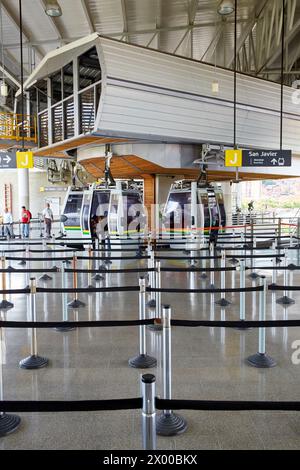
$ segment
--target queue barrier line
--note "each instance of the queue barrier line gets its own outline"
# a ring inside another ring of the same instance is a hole
[[[300,286],[289,286],[273,284],[271,284],[268,286],[268,290],[275,291],[300,291]]]
[[[136,320],[114,320],[92,321],[94,320],[86,321],[55,321],[49,322],[27,321],[0,321],[0,328],[28,328],[49,329],[56,328],[64,326],[80,328],[111,327],[118,327],[141,326],[152,325],[158,320],[153,318],[152,319]]]
[[[143,397],[131,398],[100,400],[59,401],[52,400],[50,401],[7,401],[7,400],[0,402],[0,412],[28,412],[32,413],[39,412],[78,412],[122,410],[131,409],[142,409]],[[216,400],[189,400],[171,399],[169,400],[156,397],[155,402],[156,409],[161,410],[165,409],[211,411],[300,411],[300,401],[250,401]]]
[[[138,409],[142,409],[143,399],[138,397],[136,398],[110,399],[106,400],[91,400],[69,401],[0,401],[0,411],[4,412],[69,412],[110,411],[115,410]]]
[[[118,327],[139,326],[153,325],[161,322],[161,319],[157,318],[153,318],[149,319],[129,320],[85,321],[71,321],[63,322],[53,321],[49,322],[31,321],[18,321],[0,320],[0,328],[12,328],[27,329],[31,328],[40,329],[51,329],[66,326],[80,328]],[[245,320],[241,321],[237,320],[228,321],[220,320],[191,320],[171,319],[171,325],[175,327],[210,327],[229,328],[236,329],[240,327],[247,328],[263,328],[286,327],[300,327],[300,320],[249,320],[251,321]]]
[[[148,292],[172,293],[224,293],[257,292],[261,292],[264,290],[263,286],[253,286],[255,287],[233,288],[224,288],[226,289],[218,288],[197,289],[173,288],[155,288],[147,287],[146,290]]]
[[[201,400],[187,400],[173,399],[169,400],[158,398],[155,399],[156,409],[162,410],[169,409],[179,410],[186,409],[184,410],[215,411],[268,411],[300,411],[300,401],[245,401]]]

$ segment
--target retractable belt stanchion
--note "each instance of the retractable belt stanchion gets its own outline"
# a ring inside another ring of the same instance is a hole
[[[250,265],[251,273],[249,274],[249,278],[253,280],[257,280],[259,277],[259,276],[255,271],[255,260],[253,256],[254,256],[256,247],[257,245],[255,236],[252,236],[251,239],[251,254]],[[251,229],[253,226],[252,224],[252,226]]]
[[[68,311],[67,304],[67,295],[64,291],[62,294],[62,321],[67,323],[64,325],[59,327],[57,327],[54,329],[61,332],[65,332],[70,331],[75,329],[75,327],[72,327],[68,326],[67,322],[69,321]],[[61,261],[61,271],[62,289],[66,289],[67,287],[67,283],[65,267],[65,261]]]
[[[153,331],[162,331],[162,327],[161,320],[162,316],[161,311],[162,306],[161,303],[161,292],[155,292],[155,302],[156,312],[155,316],[157,320],[153,325],[148,325],[148,328]],[[155,285],[156,288],[159,289],[161,288],[161,262],[159,261],[154,261],[156,270],[154,273]]]
[[[55,235],[52,235],[52,242],[53,246],[52,257],[53,263],[55,263],[55,253],[56,240]],[[54,264],[52,267],[57,269],[57,266]]]
[[[215,252],[214,251],[214,245],[211,241],[210,243],[209,246],[209,254],[211,258],[210,261],[210,268],[212,268],[213,269],[215,264],[213,263],[215,262],[214,257]],[[211,271],[210,274],[210,287],[212,288],[216,287],[214,285],[215,278],[214,271]]]
[[[155,266],[155,260],[154,256],[155,254],[153,250],[151,249],[151,245],[149,245],[148,248],[148,253],[147,253],[150,258],[148,258],[148,267],[152,270]],[[153,271],[149,271],[149,284],[151,288],[155,288],[155,274],[157,274]],[[153,294],[154,293],[150,292],[150,298],[147,304],[148,308],[155,308],[156,304],[156,301],[154,297],[153,299]],[[155,293],[154,296],[155,298]]]
[[[276,362],[273,358],[266,354],[266,328],[259,328],[259,338],[258,351],[256,354],[252,355],[247,358],[247,363],[252,366],[259,368],[270,368],[276,366]],[[263,286],[263,290],[259,292],[259,321],[266,321],[266,302],[267,286],[266,279],[263,275],[261,278],[261,285]]]
[[[49,360],[47,358],[39,356],[37,350],[37,331],[34,327],[31,330],[31,354],[26,358],[20,361],[19,366],[24,369],[37,369],[42,368],[48,365]],[[31,322],[37,322],[36,315],[36,279],[31,277],[30,282],[30,298]]]
[[[240,321],[245,321],[246,319],[246,311],[245,292],[240,291]],[[240,274],[240,289],[244,289],[246,286],[245,265],[245,261],[244,259],[240,259],[240,264],[239,268]],[[250,328],[242,326],[237,328],[239,330],[245,330],[250,329]]]
[[[0,412],[0,437],[2,437],[12,433],[19,427],[21,420],[20,416],[8,414],[4,412]],[[4,345],[3,330],[4,329],[0,328],[0,401],[4,401],[4,394],[3,371],[3,365],[4,361],[3,352]]]
[[[163,308],[163,399],[171,400],[172,393],[171,372],[171,307],[168,305],[164,305]],[[181,416],[174,414],[172,410],[165,410],[157,417],[156,428],[157,434],[164,436],[172,436],[180,434],[186,431],[187,427],[187,423]]]
[[[201,260],[201,267],[203,270],[205,270],[206,266],[206,260],[204,258],[206,255],[207,253],[209,256],[209,251],[205,245],[206,243],[205,239],[204,241],[204,245],[205,249],[203,251],[203,256]],[[208,276],[207,275],[205,271],[204,271],[202,273],[201,271],[200,277],[202,280],[206,280]]]
[[[274,256],[272,264],[273,265],[272,276],[272,285],[276,285],[277,277],[277,263],[276,248],[276,244],[275,240],[272,244],[272,251],[274,251]]]
[[[284,286],[288,286],[289,284],[289,278],[290,280],[288,265],[288,253],[286,249],[284,249],[284,276]],[[285,289],[282,297],[277,299],[276,303],[286,306],[296,303],[294,302],[296,301],[288,296],[288,291]]]
[[[221,275],[220,273],[221,279],[221,289],[226,289],[226,273],[225,269],[226,265],[226,255],[224,250],[222,250],[221,255]],[[224,291],[221,295],[221,299],[216,301],[215,303],[218,305],[222,306],[220,307],[225,307],[231,304],[232,303],[225,298],[225,294]]]
[[[144,374],[141,379],[141,386],[143,403],[142,414],[142,426],[143,448],[145,450],[156,450],[156,410],[155,406],[156,386],[156,380],[154,375],[150,374]]]
[[[89,255],[88,264],[88,270],[92,270],[93,267],[92,264],[93,251],[91,245],[89,245],[88,250],[88,257]],[[90,271],[88,274],[88,282],[87,286],[88,288],[92,288],[93,287],[92,282],[92,274]]]
[[[43,269],[47,269],[47,245],[45,240],[42,241],[43,253],[43,259],[44,257],[43,264]],[[48,282],[46,281],[52,280],[52,277],[45,273],[38,279],[43,282]]]
[[[98,282],[104,279],[104,276],[99,273],[97,273],[91,278],[94,280],[97,282]],[[100,243],[98,238],[96,239],[97,257],[99,258],[100,256]],[[99,260],[96,260],[97,269],[100,271],[100,259],[97,259]],[[102,254],[101,255],[102,257]]]
[[[27,258],[29,248],[28,244],[26,244],[25,247],[25,255]],[[22,266],[25,265],[26,265],[26,263],[25,259],[23,259],[17,264]]]
[[[136,368],[149,368],[157,366],[157,361],[154,357],[148,356],[146,348],[146,325],[139,325],[139,355],[129,359],[128,363],[131,367]],[[139,282],[140,289],[139,294],[139,320],[146,320],[146,282],[144,277],[140,277]]]
[[[0,306],[0,310],[6,310],[10,309],[14,307],[14,304],[8,301],[5,293],[3,293],[2,302],[1,300]],[[2,290],[5,291],[7,286],[6,285],[6,272],[2,272]],[[4,271],[6,268],[6,259],[4,255],[2,255],[1,260],[1,266]]]
[[[73,288],[76,289],[78,288],[78,275],[76,271],[77,267],[77,257],[75,253],[73,256],[73,271],[74,269],[73,276]],[[68,303],[68,307],[75,309],[81,308],[85,306],[85,303],[79,300],[78,298],[78,294],[79,293],[75,292],[75,296],[74,300]]]

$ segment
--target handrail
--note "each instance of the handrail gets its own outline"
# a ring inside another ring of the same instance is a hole
[[[12,139],[18,141],[24,140],[36,143],[37,141],[37,121],[36,116],[32,115],[26,115],[22,116],[21,114],[7,113],[2,112],[0,115],[0,139]],[[25,135],[22,134],[22,128]]]

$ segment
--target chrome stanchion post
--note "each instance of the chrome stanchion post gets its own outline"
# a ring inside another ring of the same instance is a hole
[[[47,245],[45,240],[42,241],[43,253],[43,269],[47,269]],[[53,279],[53,278],[46,273],[44,273],[39,279],[39,281],[46,282]]]
[[[162,306],[161,301],[161,291],[156,291],[155,294],[156,316],[155,314],[156,322],[152,325],[148,325],[148,328],[153,331],[162,331],[162,325],[161,320],[162,316],[161,311]],[[154,272],[155,278],[155,288],[157,289],[161,289],[161,263],[160,261],[156,261],[155,265],[156,271]]]
[[[36,328],[31,328],[31,352],[30,356],[29,356],[24,359],[20,361],[19,366],[24,369],[37,369],[42,368],[48,365],[49,360],[46,358],[38,355],[37,346],[37,332]],[[36,323],[36,291],[37,293],[36,279],[31,277],[30,282],[30,301],[31,321]]]
[[[62,292],[62,321],[66,323],[66,324],[59,327],[56,327],[55,330],[62,332],[64,332],[71,331],[75,329],[75,327],[68,326],[69,317],[68,313],[67,302],[67,294],[66,292]],[[67,283],[65,267],[65,261],[61,261],[61,282],[62,290],[65,290],[67,287]]]
[[[144,374],[141,379],[141,385],[143,402],[142,415],[142,425],[143,447],[144,450],[156,450],[156,407],[155,409],[156,381],[155,376],[151,374]]]
[[[240,259],[240,264],[239,268],[240,274],[240,290],[241,288],[240,295],[240,321],[242,322],[246,320],[246,311],[245,292],[241,289],[245,289],[246,285],[245,266],[245,259]],[[251,329],[249,327],[241,326],[236,329],[241,330]]]
[[[73,269],[73,287],[74,289],[78,289],[78,283],[77,264],[77,257],[75,253],[74,253],[73,257],[73,261],[72,265]],[[68,303],[68,307],[75,309],[81,308],[85,306],[85,303],[79,300],[78,297],[78,292],[75,292],[75,296],[74,300]]]
[[[89,271],[92,270],[92,262],[93,252],[92,247],[93,246],[89,245],[88,250],[88,257],[89,255],[88,264],[88,269]],[[88,282],[87,286],[88,288],[92,288],[93,287],[92,282],[92,273],[90,272],[88,272]]]
[[[21,420],[20,416],[9,414],[4,413],[6,412],[0,412],[0,437],[3,437],[14,432],[19,427]],[[0,402],[4,401],[4,385],[3,372],[4,356],[3,352],[4,344],[4,339],[3,330],[4,329],[0,328]]]
[[[276,242],[275,240],[272,244],[272,251],[274,252],[274,256],[272,262],[273,267],[272,274],[272,285],[276,285],[277,277],[277,265],[276,248]]]
[[[148,256],[151,256],[148,260],[148,267],[151,269],[155,268],[155,261],[154,257],[155,253],[152,249],[151,244],[149,244],[148,249]],[[155,292],[153,297],[153,293],[150,292],[150,298],[147,304],[148,308],[155,308],[156,306],[156,300],[154,297],[156,297],[156,296]],[[151,288],[155,288],[155,273],[154,271],[150,271],[149,276],[150,286]]]
[[[214,252],[214,245],[215,244],[211,243],[209,245],[210,266],[211,267],[209,268],[214,269],[215,265]],[[216,287],[214,285],[214,271],[211,271],[210,274],[210,287],[212,288]]]
[[[2,290],[5,291],[7,287],[6,280],[6,272],[4,271],[6,268],[6,259],[4,253],[1,258],[2,275]],[[5,293],[3,293],[2,302],[1,300],[0,306],[0,310],[6,310],[10,309],[14,307],[14,304],[8,301],[7,298],[7,294]]]
[[[163,308],[163,398],[169,400],[172,398],[171,360],[171,307],[168,305],[164,305]],[[185,432],[187,428],[187,424],[184,418],[176,414],[174,414],[172,410],[164,410],[157,418],[156,428],[157,434],[165,436],[173,436]]]
[[[225,269],[226,265],[226,257],[225,250],[222,250],[221,255],[221,289],[225,291],[226,287],[226,273]],[[215,302],[216,304],[222,306],[220,307],[225,307],[231,304],[231,302],[227,300],[225,296],[225,292],[222,292],[221,295],[221,299]]]
[[[254,259],[255,254],[255,250],[257,245],[256,238],[255,236],[252,237],[251,254],[250,265],[251,273],[249,274],[249,278],[253,280],[255,280],[259,278],[259,276],[255,271],[255,257]]]
[[[100,259],[100,243],[98,237],[96,240],[96,258],[98,258],[96,261],[97,270],[100,271],[101,268],[99,267],[101,266]],[[97,282],[98,282],[104,279],[104,276],[99,273],[97,273],[91,278],[94,280]],[[101,253],[101,259],[102,257],[102,251]]]
[[[259,329],[259,338],[258,351],[256,354],[252,355],[247,358],[247,363],[252,366],[259,368],[268,368],[276,366],[276,362],[273,358],[266,354],[266,330],[264,326]],[[261,276],[261,286],[263,286],[263,290],[259,292],[259,321],[266,321],[266,305],[267,285],[266,278]]]
[[[134,368],[149,368],[157,366],[157,361],[154,357],[148,356],[146,348],[146,325],[139,325],[139,355],[129,359],[129,365]],[[139,294],[139,320],[146,320],[146,282],[144,277],[140,277],[139,282],[140,289]]]
[[[286,287],[283,293],[283,296],[277,299],[275,302],[284,306],[288,306],[295,303],[295,300],[294,300],[288,296],[288,291]],[[287,287],[289,283],[289,279],[288,258],[288,254],[287,249],[284,249],[284,286]]]

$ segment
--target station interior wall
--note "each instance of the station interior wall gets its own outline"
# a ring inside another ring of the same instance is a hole
[[[43,187],[68,186],[63,183],[59,183],[52,185],[47,179],[47,172],[35,169],[33,170],[29,170],[29,208],[34,218],[38,216],[38,213],[41,213],[45,206],[45,198],[59,198],[61,206],[63,204],[66,195],[66,191],[49,191],[41,192],[39,188]],[[0,217],[4,211],[5,196],[4,189],[4,185],[10,183],[12,186],[12,211],[14,220],[18,221],[20,217],[21,208],[19,203],[18,170],[5,170],[0,172]]]

